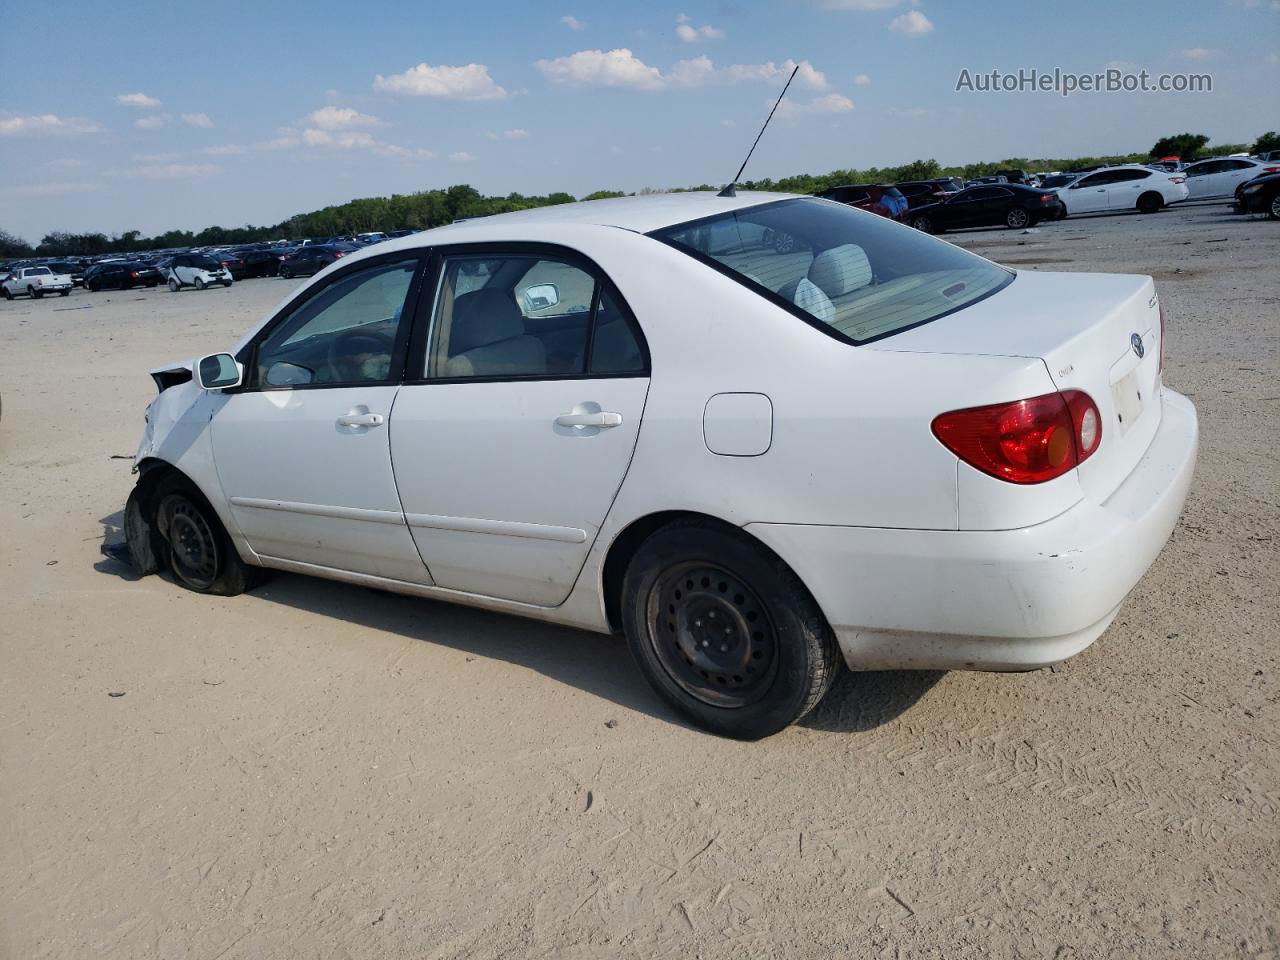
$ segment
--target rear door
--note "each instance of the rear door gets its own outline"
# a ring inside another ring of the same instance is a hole
[[[455,248],[441,253],[418,314],[421,318],[408,363],[409,382],[401,389],[391,423],[392,451],[400,497],[415,542],[437,585],[464,592],[550,607],[567,598],[631,462],[648,388],[648,356],[638,326],[615,288],[589,260],[562,248],[524,245]]]
[[[1113,170],[1107,184],[1106,208],[1112,210],[1136,209],[1138,196],[1150,187],[1149,178],[1153,175],[1151,171],[1131,170]]]

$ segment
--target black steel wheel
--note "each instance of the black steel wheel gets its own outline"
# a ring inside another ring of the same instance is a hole
[[[664,700],[699,726],[725,736],[752,741],[778,732],[811,712],[829,688],[840,665],[834,634],[807,589],[782,560],[740,530],[708,520],[690,518],[662,527],[642,543],[627,568],[622,585],[621,606],[622,624],[629,648],[646,678]]]
[[[651,626],[648,638],[661,665],[684,691],[701,702],[718,707],[741,707],[757,701],[769,689],[777,663],[777,634],[765,607],[750,586],[738,576],[719,566],[694,562],[667,568],[649,591],[647,618]]]
[[[216,513],[203,495],[182,475],[174,471],[159,481],[150,500],[154,508],[151,521],[159,537],[157,553],[165,558],[172,573],[180,584],[196,592],[228,596],[239,594],[253,585],[255,568],[250,568],[242,561]]]

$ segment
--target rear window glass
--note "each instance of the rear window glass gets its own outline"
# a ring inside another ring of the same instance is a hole
[[[944,316],[996,292],[1012,280],[1014,273],[929,235],[843,205],[816,199],[790,199],[748,208],[656,231],[650,235],[713,265],[824,330],[856,344],[876,340]]]

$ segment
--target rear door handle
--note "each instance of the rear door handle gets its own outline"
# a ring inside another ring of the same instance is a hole
[[[385,421],[383,414],[371,413],[365,414],[353,414],[342,416],[337,419],[337,424],[341,426],[359,426],[366,427],[381,426]]]
[[[570,427],[598,427],[602,428],[615,427],[622,424],[623,418],[621,413],[602,411],[593,413],[563,414],[556,418],[556,423],[561,426]]]

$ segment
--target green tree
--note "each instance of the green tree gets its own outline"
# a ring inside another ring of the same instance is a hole
[[[0,229],[0,257],[11,258],[30,256],[33,252],[32,248],[27,242],[16,236]]]
[[[1280,133],[1273,131],[1269,131],[1259,136],[1254,143],[1250,152],[1254,154],[1260,154],[1274,150],[1280,150]]]
[[[1195,159],[1198,153],[1209,141],[1209,136],[1200,134],[1182,133],[1160,138],[1149,151],[1149,157],[1178,156],[1184,161],[1189,161]]]

